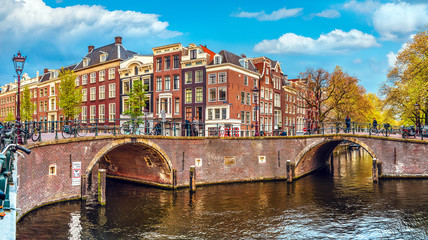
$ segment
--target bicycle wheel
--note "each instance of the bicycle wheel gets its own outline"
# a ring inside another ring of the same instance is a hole
[[[34,132],[32,134],[32,139],[34,142],[38,141],[41,134],[41,133],[39,129],[34,129]]]
[[[76,130],[77,130],[77,134],[79,137],[83,137],[87,135],[88,129],[84,127],[78,126]]]
[[[65,125],[64,127],[63,125],[62,134],[63,138],[70,138],[73,134],[73,132],[70,126],[69,125]]]

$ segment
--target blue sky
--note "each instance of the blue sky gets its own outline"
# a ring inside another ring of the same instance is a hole
[[[15,81],[12,57],[19,50],[28,57],[24,70],[31,77],[36,76],[36,71],[43,72],[44,68],[55,69],[77,62],[86,54],[88,44],[98,47],[112,43],[115,36],[123,36],[123,44],[127,49],[144,54],[151,54],[152,47],[179,42],[185,46],[190,43],[203,44],[215,52],[219,52],[223,49],[239,54],[243,53],[249,57],[265,56],[281,62],[284,73],[293,79],[308,68],[322,68],[332,71],[336,65],[342,66],[346,72],[357,77],[368,92],[377,93],[380,83],[385,80],[388,69],[394,61],[395,55],[410,38],[414,34],[428,23],[428,2],[420,0],[394,1],[357,0],[329,1],[310,0],[302,1],[289,0],[277,1],[230,0],[204,1],[147,1],[130,0],[112,1],[96,0],[0,0],[0,85]]]

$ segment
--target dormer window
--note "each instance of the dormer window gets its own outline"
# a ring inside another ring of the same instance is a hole
[[[214,63],[215,65],[220,64],[221,64],[222,60],[222,56],[218,55],[214,57]]]
[[[83,61],[83,67],[87,67],[89,63],[90,59],[89,58],[85,58]]]
[[[108,56],[108,54],[106,53],[102,53],[100,56],[100,62],[105,62]]]
[[[51,74],[51,78],[57,78],[58,76],[58,71],[52,71]]]
[[[190,50],[190,59],[196,59],[197,57],[197,53],[196,49],[192,49],[194,50]]]

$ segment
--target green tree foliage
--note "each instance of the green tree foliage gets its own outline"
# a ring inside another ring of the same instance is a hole
[[[14,121],[15,119],[14,113],[11,111],[10,110],[7,114],[6,118],[5,119],[6,122]]]
[[[132,88],[128,94],[129,96],[128,105],[129,103],[129,108],[126,112],[125,110],[124,113],[130,116],[132,120],[134,120],[144,116],[144,112],[141,110],[144,108],[145,104],[145,98],[146,100],[145,93],[145,88],[142,83],[141,81],[134,81],[133,84]]]
[[[32,102],[31,101],[30,90],[28,86],[29,85],[26,85],[23,90],[22,94],[21,103],[20,109],[21,121],[29,121],[33,119],[32,117],[34,112],[34,106]]]
[[[73,71],[67,69],[62,68],[59,75],[60,82],[59,89],[59,102],[58,104],[60,108],[62,108],[66,121],[71,119],[82,111],[80,107],[82,102],[82,96],[81,87],[76,88],[75,81],[76,77]]]
[[[419,115],[418,117],[422,117],[422,124],[428,124],[428,80],[428,29],[426,28],[416,34],[397,55],[395,64],[388,74],[388,78],[381,88],[382,95],[385,96],[385,106],[395,115],[400,116],[402,123],[410,122],[415,123],[417,118],[414,104],[419,104],[420,108]]]

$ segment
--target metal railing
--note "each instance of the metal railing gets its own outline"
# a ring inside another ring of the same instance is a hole
[[[28,141],[41,141],[46,137],[49,139],[105,135],[125,135],[129,134],[138,135],[171,136],[191,137],[202,136],[235,137],[251,137],[255,136],[255,126],[250,124],[227,124],[196,122],[163,121],[148,119],[137,119],[124,118],[120,119],[93,119],[81,120],[26,122],[22,123],[22,131],[24,143]],[[399,137],[403,134],[403,130],[402,126],[394,126],[387,124],[379,124],[375,127],[370,123],[366,123],[352,122],[347,124],[344,122],[329,122],[321,123],[313,122],[302,124],[275,125],[259,124],[259,136],[286,136],[309,135],[340,134],[357,134],[372,135],[388,137]],[[423,139],[423,134],[419,134],[419,138]]]

